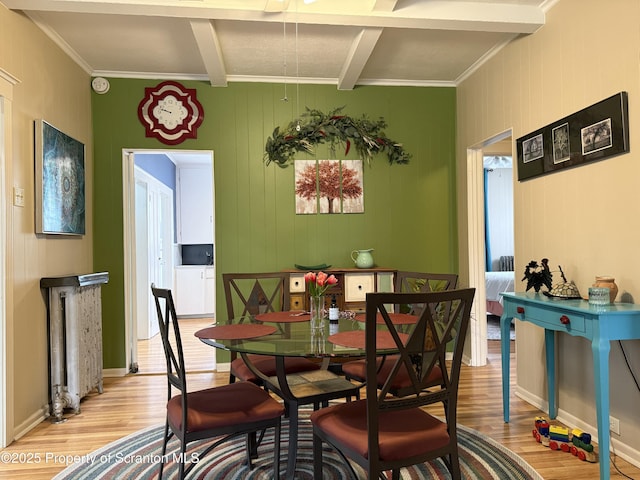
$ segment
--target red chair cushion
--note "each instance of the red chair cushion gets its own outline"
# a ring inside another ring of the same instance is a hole
[[[344,363],[342,367],[343,372],[348,378],[352,378],[362,382],[366,381],[366,362],[363,358],[362,360],[356,360]],[[393,366],[400,356],[397,355],[389,355],[384,361],[381,368],[380,365],[383,361],[383,357],[378,358],[376,363],[379,370],[377,377],[378,385],[382,385],[386,380],[390,374]],[[394,379],[391,386],[392,389],[399,389],[411,386],[411,382],[407,371],[406,366],[402,365],[400,370]],[[435,365],[425,383],[425,386],[431,386],[440,384],[442,379],[442,373],[439,366]]]
[[[188,433],[210,429],[221,428],[272,419],[284,414],[284,406],[273,398],[264,390],[253,383],[247,382],[240,382],[188,393],[188,410],[187,417]],[[167,405],[167,416],[170,426],[176,431],[182,430],[182,408],[181,395],[176,395],[170,399]]]
[[[396,461],[427,453],[447,445],[450,439],[446,424],[419,408],[394,411],[380,411],[379,416],[379,444],[381,461]],[[310,418],[312,423],[332,439],[336,439],[341,445],[353,450],[365,458],[369,458],[366,406],[366,400],[352,401],[325,408],[313,412]]]
[[[288,374],[317,370],[321,368],[321,365],[305,358],[299,357],[287,357],[285,360],[285,369]],[[276,376],[276,360],[274,356],[260,355],[249,355],[249,359],[257,369],[267,376]],[[231,362],[231,374],[241,381],[257,382],[258,378],[251,371],[247,366],[242,358],[238,358]]]

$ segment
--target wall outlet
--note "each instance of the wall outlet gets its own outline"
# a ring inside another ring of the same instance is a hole
[[[612,416],[611,415],[609,419],[610,431],[613,433],[620,435],[620,424],[619,419],[616,418]]]

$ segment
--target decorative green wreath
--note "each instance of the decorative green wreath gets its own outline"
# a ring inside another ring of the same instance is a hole
[[[412,156],[403,150],[402,145],[386,137],[383,130],[387,125],[382,116],[376,121],[368,120],[364,115],[360,118],[356,119],[340,114],[344,106],[325,114],[318,110],[306,108],[300,119],[291,122],[281,132],[279,127],[275,128],[272,136],[266,140],[264,160],[268,166],[272,161],[284,168],[288,166],[296,152],[313,153],[313,145],[328,143],[331,151],[335,157],[336,146],[344,146],[346,156],[352,145],[358,154],[369,163],[375,154],[386,152],[390,164],[407,164]]]

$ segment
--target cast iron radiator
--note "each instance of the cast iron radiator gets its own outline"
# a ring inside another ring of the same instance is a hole
[[[64,421],[63,414],[65,409],[71,409],[76,414],[80,412],[80,400],[95,389],[102,394],[102,341],[101,284],[108,282],[108,272],[48,278],[41,278],[40,287],[48,290],[47,314],[49,337],[49,400],[50,412],[53,422]]]

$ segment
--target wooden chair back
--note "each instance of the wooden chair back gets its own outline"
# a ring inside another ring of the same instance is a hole
[[[183,394],[184,412],[187,411],[186,404],[187,400],[186,369],[178,321],[171,290],[162,288],[157,288],[152,285],[151,289],[154,297],[159,324],[159,332],[161,336],[166,362],[167,377],[169,385],[168,392],[168,398],[171,398],[172,394],[171,387],[178,389]]]
[[[401,271],[396,272],[394,284],[394,291],[401,293],[424,293],[457,289],[458,275],[451,273],[432,273]],[[407,313],[416,315],[420,313],[415,305],[397,305],[396,311],[400,313]]]
[[[366,343],[367,373],[366,394],[368,422],[370,426],[370,455],[377,459],[378,447],[378,419],[381,411],[416,408],[444,401],[446,421],[455,444],[455,433],[458,387],[465,338],[467,333],[475,288],[424,293],[371,293],[367,295],[366,314]],[[378,373],[376,363],[378,346],[376,331],[378,315],[381,315],[398,351],[386,381],[378,386]],[[405,343],[389,316],[388,305],[411,304],[423,306],[419,319]],[[409,372],[409,383],[398,396],[389,394],[395,378],[405,370]],[[434,368],[440,368],[442,378],[439,386],[425,388]]]
[[[261,313],[290,310],[289,274],[285,272],[268,272],[266,273],[223,273],[223,282],[228,318],[230,319],[247,315],[255,315]]]

